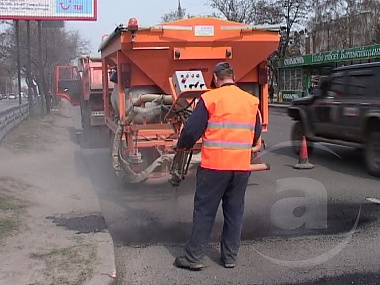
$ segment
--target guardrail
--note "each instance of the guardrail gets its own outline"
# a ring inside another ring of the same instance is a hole
[[[30,103],[26,102],[19,105],[10,107],[4,110],[0,110],[0,142],[4,139],[9,132],[10,132],[29,116],[29,104]],[[33,103],[35,109],[37,103],[37,99]]]

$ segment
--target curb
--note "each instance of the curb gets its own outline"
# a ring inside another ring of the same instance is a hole
[[[113,242],[112,238],[108,231],[104,233],[97,233],[98,248],[97,249],[97,265],[93,275],[89,281],[84,284],[86,285],[114,285],[116,280],[116,269],[114,249]]]

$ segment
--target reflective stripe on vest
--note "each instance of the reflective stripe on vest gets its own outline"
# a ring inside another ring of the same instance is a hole
[[[251,149],[252,147],[252,143],[248,144],[248,143],[235,142],[217,141],[203,140],[203,145],[207,147],[227,148],[236,149]]]
[[[235,129],[240,129],[253,131],[255,130],[255,126],[253,124],[247,123],[239,123],[221,122],[209,122],[207,128],[212,129]]]

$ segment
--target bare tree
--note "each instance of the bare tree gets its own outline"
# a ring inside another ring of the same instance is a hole
[[[319,0],[313,2],[314,14],[309,24],[309,28],[312,32],[312,36],[313,42],[316,47],[315,52],[337,49],[349,48],[351,47],[376,43],[380,42],[380,20],[380,0]]]
[[[366,39],[371,41],[370,42],[378,44],[379,42],[380,44],[380,1],[378,0],[363,0],[361,8],[362,12],[369,12],[368,14],[369,16],[367,24],[367,28],[373,28],[372,29],[369,36],[368,34]],[[368,23],[372,23],[368,26]]]
[[[30,42],[31,46],[31,68],[30,72],[31,78],[30,83],[27,78],[27,43],[26,22],[21,21],[20,24],[20,39],[21,71],[27,85],[37,93],[37,85],[39,91],[44,95],[46,103],[47,112],[50,112],[50,96],[54,83],[54,70],[56,65],[68,65],[82,53],[88,53],[90,45],[89,41],[85,40],[75,31],[69,31],[64,28],[42,28],[42,66],[39,65],[38,54],[37,22],[30,22],[31,36]],[[14,26],[12,25],[6,29],[4,34],[6,38],[0,50],[5,50],[4,56],[12,62],[16,62],[16,39]],[[12,70],[10,74],[16,74],[17,70],[17,66],[13,64],[9,67]]]
[[[246,0],[210,0],[210,7],[216,9],[222,13],[222,14],[227,20],[239,22],[248,24],[254,22],[255,16],[255,2]]]
[[[186,9],[183,9],[181,6],[181,4],[179,0],[177,10],[173,10],[163,15],[161,18],[163,22],[169,22],[183,19],[184,18],[186,13]],[[191,15],[187,16],[190,17],[190,16]]]
[[[284,23],[284,19],[281,5],[274,5],[266,0],[258,0],[255,5],[254,18],[254,22],[257,24],[275,24]]]
[[[281,44],[279,47],[279,56],[284,58],[289,45],[291,32],[294,28],[299,29],[303,29],[305,24],[310,7],[309,0],[258,0],[254,1],[250,0],[211,0],[209,6],[218,10],[229,20],[250,24],[282,24],[285,28],[281,33]],[[301,27],[295,27],[298,23]]]
[[[281,37],[281,42],[279,50],[279,57],[285,57],[291,40],[291,32],[304,29],[308,15],[310,7],[309,1],[305,0],[274,0],[273,4],[280,12],[279,17],[283,19],[282,24],[286,27]]]
[[[183,16],[179,14],[177,10],[172,10],[174,11],[171,11],[163,15],[161,18],[163,22],[169,22],[179,20],[183,18]]]
[[[199,18],[206,17],[210,17],[221,18],[219,17],[221,16],[214,12],[210,14],[206,15],[204,14],[200,15],[192,14],[187,14],[186,16],[186,10],[184,7],[183,9],[179,0],[177,10],[172,10],[161,17],[161,20],[164,22],[168,22],[175,21],[186,18],[190,18],[199,17]],[[207,6],[207,4],[204,5]]]

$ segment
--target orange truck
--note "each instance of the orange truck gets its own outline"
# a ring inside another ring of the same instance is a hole
[[[105,124],[104,113],[103,88],[102,69],[102,63],[100,54],[88,54],[79,56],[77,65],[59,66],[55,67],[55,86],[54,90],[56,95],[66,99],[74,106],[80,106],[81,114],[81,127],[82,125],[81,141],[83,146],[92,146],[99,147],[109,144],[109,130]]]
[[[263,130],[267,132],[268,122],[268,77],[267,58],[279,47],[279,27],[270,26],[262,27],[249,26],[241,23],[212,18],[194,18],[164,23],[149,27],[139,26],[137,18],[131,18],[126,25],[120,25],[110,34],[104,37],[99,48],[102,64],[104,115],[104,122],[110,131],[112,162],[115,173],[129,183],[138,183],[150,179],[167,176],[172,186],[178,186],[191,168],[200,162],[201,138],[191,150],[177,150],[173,147],[181,131],[202,93],[210,89],[213,68],[219,61],[228,61],[234,69],[237,85],[260,99],[260,109],[263,121]],[[252,171],[268,169],[268,165],[262,163],[252,166]]]

